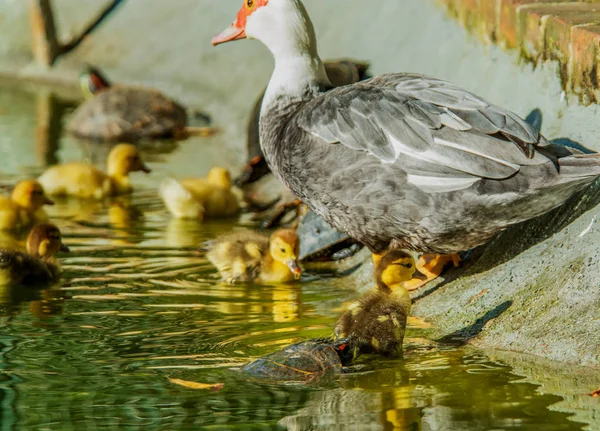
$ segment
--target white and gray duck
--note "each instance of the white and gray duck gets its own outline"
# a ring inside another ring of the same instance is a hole
[[[232,25],[212,40],[214,45],[245,38],[256,38],[268,47],[275,59],[275,67],[262,104],[260,127],[261,144],[268,163],[275,175],[301,200],[333,226],[364,244],[376,255],[390,249],[407,249],[423,253],[452,254],[478,246],[509,226],[538,216],[560,205],[573,194],[590,184],[600,173],[600,154],[583,155],[552,144],[517,115],[448,82],[418,74],[392,73],[328,91],[331,86],[318,52],[314,28],[302,2],[298,0],[246,0]]]

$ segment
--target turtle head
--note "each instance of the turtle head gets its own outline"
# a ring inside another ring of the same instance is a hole
[[[340,358],[342,365],[345,366],[350,364],[356,360],[360,356],[360,352],[357,344],[351,340],[346,338],[336,340],[333,346],[334,349]]]
[[[82,93],[86,99],[92,99],[97,93],[110,87],[112,85],[99,69],[89,65],[87,65],[81,73],[79,79],[80,86]]]

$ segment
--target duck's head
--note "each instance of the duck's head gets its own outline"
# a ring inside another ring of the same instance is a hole
[[[79,77],[79,82],[82,93],[86,99],[91,99],[99,92],[110,87],[112,85],[99,69],[88,65],[82,71]]]
[[[300,246],[299,238],[296,232],[291,229],[282,229],[272,233],[269,244],[270,248],[270,253],[274,260],[283,264],[285,264],[294,275],[296,279],[300,278],[302,271],[298,263],[299,250]]]
[[[12,201],[21,207],[34,211],[39,209],[45,205],[54,205],[54,203],[51,199],[47,197],[41,184],[35,180],[25,180],[18,183],[13,190],[11,197]]]
[[[61,231],[54,224],[39,224],[32,229],[27,239],[27,251],[31,256],[42,259],[49,259],[59,252],[69,252],[70,250],[62,241]]]
[[[232,181],[230,172],[226,169],[221,167],[214,167],[210,169],[207,177],[208,181],[213,185],[228,189],[232,188]]]
[[[243,4],[234,22],[224,31],[212,39],[212,44],[216,45],[245,38],[251,38],[259,40],[269,48],[276,57],[300,51],[307,51],[311,54],[316,54],[316,39],[313,26],[303,4],[298,0],[243,0]]]
[[[406,281],[409,281],[413,276],[416,270],[414,258],[409,254],[401,250],[391,250],[382,257],[377,266],[375,272],[376,281],[379,288],[388,291],[392,290]]]
[[[151,171],[144,163],[141,158],[138,148],[136,146],[129,144],[119,144],[113,148],[108,157],[107,164],[107,171],[110,176],[127,176],[130,172],[142,171],[149,174]]]

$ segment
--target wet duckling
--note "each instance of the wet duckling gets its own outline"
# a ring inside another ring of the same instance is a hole
[[[36,223],[48,221],[48,217],[43,209],[43,205],[54,205],[54,202],[47,197],[41,184],[35,180],[25,180],[18,183],[13,190],[11,197],[0,197],[0,230],[9,231],[17,231],[29,228]]]
[[[232,190],[232,179],[228,170],[220,167],[213,167],[206,178],[193,178],[177,181],[169,177],[161,184],[160,191],[161,196],[167,208],[175,218],[197,219],[225,217],[232,216],[238,213],[240,209],[238,199]]]
[[[354,340],[358,343],[361,353],[377,353],[389,356],[395,356],[401,354],[404,335],[407,319],[411,306],[411,300],[407,290],[403,287],[403,283],[413,277],[415,270],[415,262],[412,256],[402,250],[392,250],[383,256],[376,268],[375,273],[377,289],[366,293],[356,302],[350,305],[347,310],[340,318],[335,327],[335,333],[337,338],[348,338]]]
[[[282,229],[275,232],[269,237],[256,232],[247,231],[243,232],[238,232],[220,237],[210,246],[207,257],[217,268],[224,279],[231,283],[238,282],[248,282],[269,283],[288,282],[300,278],[301,270],[297,262],[299,251],[299,240],[295,231],[291,229]]]
[[[50,195],[73,196],[81,198],[96,199],[131,193],[132,187],[129,176],[131,172],[142,171],[146,173],[152,172],[143,162],[137,148],[130,144],[119,144],[112,149],[107,160],[107,174],[88,163],[71,163],[59,165],[49,168],[38,180]]]
[[[60,276],[60,270],[54,256],[59,252],[70,252],[69,248],[63,244],[60,231],[54,224],[38,224],[31,231],[27,239],[27,252],[12,250],[0,250],[0,285],[45,285],[57,281]]]

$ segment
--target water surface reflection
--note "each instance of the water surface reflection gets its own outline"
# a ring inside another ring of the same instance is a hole
[[[486,430],[490,429],[557,430],[581,429],[583,425],[570,421],[567,414],[549,410],[561,398],[539,393],[535,385],[524,383],[506,367],[470,349],[442,347],[428,340],[427,328],[410,327],[405,359],[392,361],[365,357],[338,381],[327,387],[308,387],[259,383],[239,374],[237,366],[301,339],[329,335],[339,307],[352,296],[344,279],[310,277],[297,284],[274,286],[230,286],[222,283],[199,250],[200,243],[237,226],[232,221],[201,224],[171,220],[155,191],[161,179],[174,167],[163,152],[152,165],[156,175],[134,178],[137,189],[132,197],[103,202],[60,201],[47,212],[60,227],[73,253],[63,259],[65,278],[61,286],[40,291],[0,290],[0,404],[3,429],[81,429],[120,428],[169,429],[427,430]],[[0,154],[7,162],[0,179],[4,185],[41,171],[47,165],[63,159],[96,158],[86,149],[56,130],[70,112],[69,108],[54,108],[55,96],[0,91]],[[196,391],[171,384],[167,377],[207,383],[225,383],[219,391]]]

